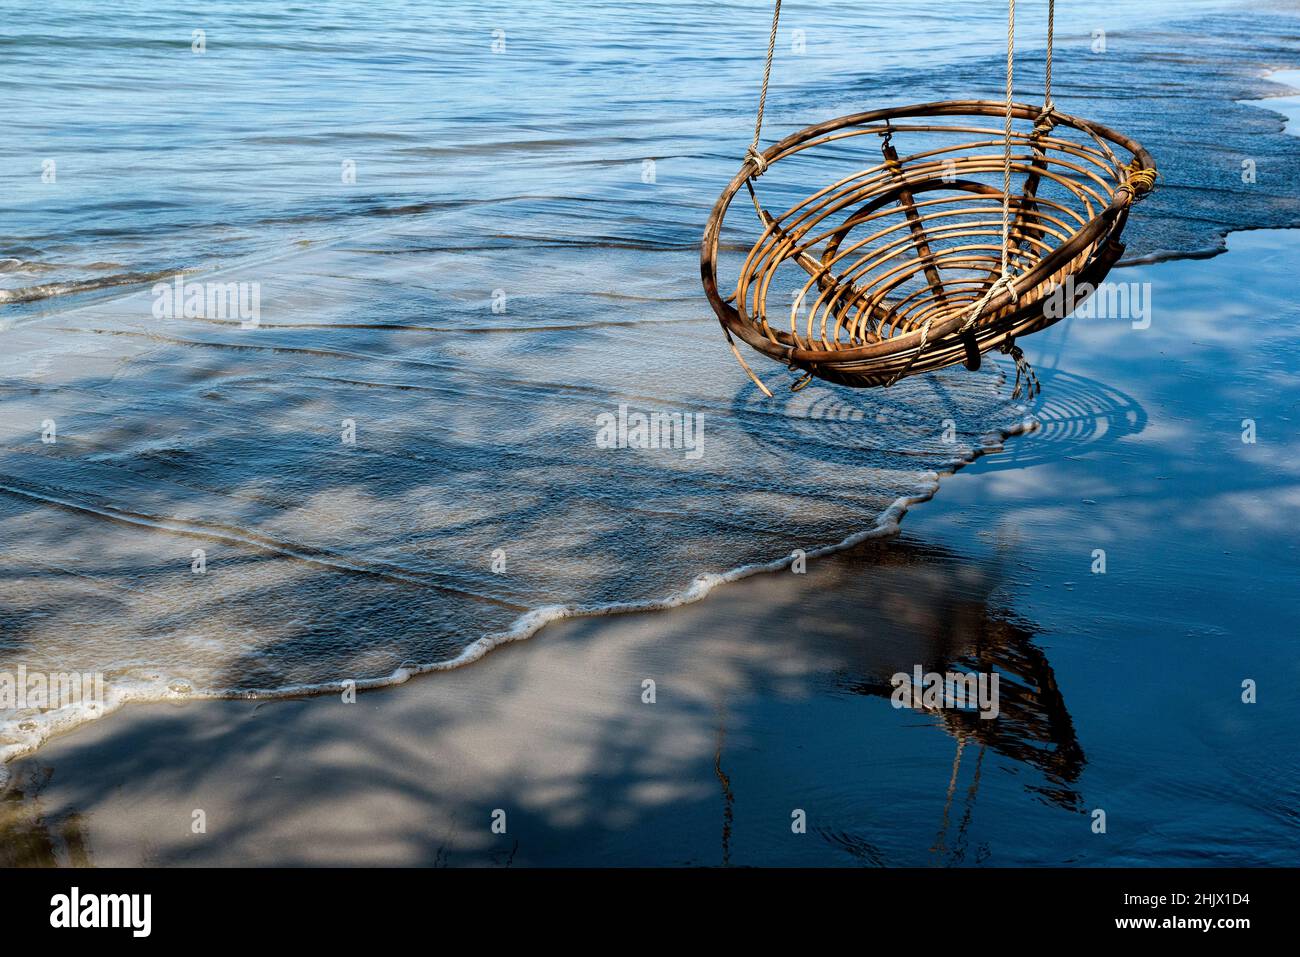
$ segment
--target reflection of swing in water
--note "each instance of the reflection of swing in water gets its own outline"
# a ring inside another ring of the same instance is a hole
[[[999,674],[999,713],[996,720],[985,720],[972,710],[930,709],[926,711],[956,742],[938,833],[930,850],[940,856],[950,853],[961,860],[988,750],[1043,773],[1044,783],[1024,785],[1050,802],[1070,810],[1082,810],[1082,798],[1075,789],[1086,759],[1074,731],[1073,723],[1047,657],[1032,641],[1032,633],[1013,621],[993,614],[990,608],[972,614],[968,608],[961,625],[934,636],[933,659],[922,666],[929,670]],[[954,800],[959,790],[963,761],[969,745],[978,747],[950,847]],[[892,681],[873,678],[848,685],[852,692],[888,698],[895,693]]]
[[[1047,654],[1037,643],[1032,624],[1009,613],[1002,599],[1019,559],[1013,550],[972,561],[946,548],[891,538],[871,539],[809,567],[804,575],[775,576],[763,583],[766,597],[760,612],[737,620],[734,607],[717,607],[717,621],[740,626],[763,651],[751,657],[744,640],[701,712],[716,719],[707,768],[723,863],[754,853],[754,834],[767,834],[770,808],[749,791],[784,775],[806,781],[824,779],[809,769],[828,768],[833,785],[814,810],[797,798],[785,808],[805,810],[806,833],[857,859],[874,864],[917,863],[913,854],[928,847],[945,803],[956,836],[969,820],[1001,829],[972,810],[981,786],[1000,806],[1026,792],[1067,813],[1085,807],[1078,789],[1086,759]],[[975,711],[904,711],[893,708],[894,676],[920,665],[923,672],[996,673],[999,677],[998,718],[986,721]],[[955,775],[951,768],[954,746],[963,750]],[[832,729],[825,724],[831,714],[849,723]],[[691,626],[706,634],[712,622],[706,618]],[[959,837],[948,835],[949,854],[956,854]],[[804,785],[793,784],[792,799]]]
[[[907,820],[927,829],[943,823],[936,851],[953,863],[962,858],[980,787],[1021,787],[1064,811],[1080,811],[1085,805],[1077,787],[1087,760],[1047,655],[1036,643],[1032,626],[1006,612],[998,598],[1005,584],[1000,561],[973,563],[946,549],[891,539],[871,540],[808,572],[817,595],[817,614],[805,616],[806,586],[789,592],[790,605],[777,607],[783,621],[814,626],[802,632],[802,654],[823,664],[835,693],[873,698],[868,710],[900,714],[902,721],[884,720],[862,739],[864,747],[842,756],[846,763],[890,776],[894,795],[910,801]],[[986,721],[976,710],[937,709],[900,712],[893,709],[896,673],[911,673],[918,664],[924,673],[996,673],[999,677],[998,718]],[[875,842],[899,826],[889,804],[873,803],[852,820],[810,819],[809,829],[853,857],[876,866],[897,862]],[[868,745],[879,735],[904,736],[902,748],[919,756],[904,769],[872,762],[877,749]],[[722,793],[724,848],[731,839],[731,775]],[[940,732],[952,749],[934,761],[933,732]],[[729,767],[720,747],[717,767]]]
[[[966,607],[955,625],[942,625],[924,651],[932,657],[920,663],[925,671],[999,673],[999,714],[997,720],[984,720],[974,710],[938,709],[926,711],[962,744],[972,741],[1042,772],[1047,783],[1031,788],[1058,805],[1075,808],[1080,800],[1073,788],[1085,761],[1074,727],[1047,657],[1032,641],[1032,632],[1008,618],[997,616],[988,608]],[[845,683],[849,691],[890,699],[896,688],[887,675],[873,675]],[[911,670],[912,662],[898,670]]]
[[[1051,95],[1052,7],[1050,3],[1044,100],[1041,108],[1012,102],[1015,0],[1009,6],[1005,102],[955,101],[873,111],[840,118],[800,131],[759,153],[763,115],[780,10],[776,1],[754,139],[744,164],[714,207],[701,244],[704,288],[737,359],[766,396],[772,394],[744,360],[732,337],[804,374],[796,389],[815,377],[850,386],[892,385],[904,377],[961,362],[978,369],[981,354],[996,347],[1016,359],[1016,395],[1034,393],[1037,384],[1015,341],[1062,318],[1043,307],[1052,290],[1068,278],[1091,285],[1100,282],[1124,250],[1120,238],[1132,204],[1153,189],[1156,173],[1152,159],[1139,144],[1103,126],[1056,112]],[[719,293],[719,240],[727,210],[744,185],[764,230],[743,261],[733,296]],[[761,176],[774,209],[789,208],[775,215],[760,203],[755,186]],[[880,159],[862,148],[879,137]],[[831,184],[807,196],[808,180]],[[910,145],[902,157],[893,142],[897,136]],[[986,123],[992,117],[1003,118],[1000,132]],[[1115,147],[1130,154],[1126,163],[1115,154]],[[789,304],[789,322],[778,319]],[[987,152],[1001,143],[1001,157]]]

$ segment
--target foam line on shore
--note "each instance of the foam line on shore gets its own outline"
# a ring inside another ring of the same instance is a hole
[[[7,763],[36,751],[53,736],[107,716],[127,704],[185,700],[274,700],[378,689],[399,685],[418,675],[452,671],[476,662],[498,647],[531,638],[549,624],[561,620],[663,611],[700,601],[719,586],[760,574],[777,572],[789,567],[795,559],[793,553],[769,561],[746,564],[722,573],[698,575],[686,588],[659,598],[597,605],[547,605],[523,612],[507,630],[487,634],[470,643],[453,659],[397,669],[386,676],[363,679],[345,679],[271,689],[233,690],[191,690],[184,679],[155,676],[147,680],[130,679],[107,689],[104,702],[67,707],[15,720],[16,741],[0,745],[0,790],[8,784]],[[952,460],[943,470],[930,473],[930,484],[918,493],[898,497],[878,517],[874,524],[839,541],[805,551],[805,558],[816,559],[847,550],[865,541],[898,534],[903,518],[911,508],[934,498],[943,477],[952,475],[987,454],[1002,451],[1007,439],[1036,430],[1040,423],[1029,414],[1015,426],[982,436],[980,445],[965,456]]]

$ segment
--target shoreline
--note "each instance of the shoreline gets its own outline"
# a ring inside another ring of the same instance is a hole
[[[98,716],[57,718],[38,741],[0,748],[0,789],[5,785],[9,763],[36,752],[52,739],[75,730],[87,722],[102,720],[130,704],[180,700],[273,700],[327,695],[351,687],[359,691],[397,686],[414,677],[454,670],[477,661],[499,646],[531,638],[550,622],[671,609],[703,599],[719,585],[756,575],[777,572],[791,563],[790,555],[762,563],[743,565],[720,574],[703,575],[684,588],[656,599],[594,607],[544,605],[524,611],[508,629],[479,636],[452,659],[402,667],[387,675],[361,679],[340,678],[320,684],[201,694],[172,692],[167,688],[176,676],[155,687],[111,695]],[[807,557],[820,557],[851,548],[867,539],[898,534],[902,518],[914,507],[934,499],[942,479],[956,474],[992,452],[1002,452],[1005,442],[1037,427],[1027,421],[1015,427],[983,436],[979,447],[971,449],[970,456],[936,472],[932,488],[919,494],[901,496],[879,515],[875,524],[838,541],[807,552]],[[1300,68],[1267,68],[1258,78],[1288,86],[1296,92],[1234,102],[1282,115],[1284,133],[1300,136]],[[1230,235],[1283,228],[1300,229],[1299,221],[1291,227],[1247,226],[1224,229],[1218,247],[1175,253],[1159,253],[1118,262],[1116,270],[1185,261],[1212,260],[1227,253]],[[384,233],[388,226],[373,226],[356,234],[255,259],[261,264],[276,262],[312,251],[355,241],[358,236]],[[15,328],[102,306],[140,292],[134,289],[119,296],[113,295],[51,313],[18,318]],[[193,272],[193,276],[220,276],[248,265],[246,261]],[[1265,105],[1278,99],[1291,100],[1292,113]]]
[[[1150,597],[1146,576],[1121,571],[1136,558],[1104,534],[1117,574],[1060,581],[1072,547],[1085,557],[1098,532],[1071,547],[1104,498],[1151,563],[1198,528],[1147,517],[1131,483],[1157,481],[1178,441],[1178,419],[1147,426],[1086,467],[1091,436],[1037,432],[952,474],[944,492],[895,536],[872,539],[809,566],[807,575],[752,575],[668,615],[638,613],[554,622],[546,633],[442,676],[360,694],[354,706],[329,697],[133,704],[110,722],[94,722],[15,762],[0,827],[43,862],[117,864],[516,864],[1189,863],[1207,841],[1215,863],[1264,863],[1286,824],[1265,806],[1246,805],[1259,839],[1233,852],[1211,831],[1181,766],[1151,757],[1175,742],[1191,755],[1211,742],[1226,774],[1238,774],[1244,746],[1256,761],[1286,729],[1274,712],[1259,712],[1267,731],[1213,703],[1208,725],[1185,702],[1209,695],[1223,673],[1279,674],[1275,652],[1225,642],[1215,611],[1169,647],[1200,647],[1138,701],[1121,703],[1090,672],[1142,667],[1108,636],[1106,620],[1117,615],[1140,633],[1177,618],[1187,599]],[[914,663],[948,664],[991,651],[1012,686],[1035,689],[998,731],[889,708],[881,677]],[[1289,270],[1259,264],[1294,254],[1250,232],[1237,255],[1206,276],[1190,264],[1141,268],[1165,291],[1249,267],[1270,291]],[[1107,363],[1111,326],[1074,320],[1072,364]],[[1176,801],[1196,839],[1150,842],[1150,825],[1122,824],[1129,816],[1160,821],[1164,801]],[[1156,325],[1156,345],[1180,342],[1193,358],[1192,298]],[[1189,709],[1187,727],[1134,723],[1133,708],[1167,708]],[[1117,821],[1114,841],[1096,842],[1084,812],[1101,802]],[[1143,618],[1116,596],[1098,605],[1097,588],[1123,589],[1156,602]],[[1223,516],[1223,527],[1264,548],[1253,513]],[[813,825],[803,842],[786,837],[791,808],[806,810]],[[934,846],[912,846],[928,822],[945,822]],[[1218,827],[1236,833],[1242,824],[1214,797]],[[1152,360],[1129,356],[1119,378],[1150,389],[1132,374]],[[1094,489],[1099,476],[1126,474],[1115,497]],[[1039,491],[1026,469],[1047,468],[1058,485]],[[511,818],[507,836],[494,835],[488,823],[497,808]],[[643,703],[645,679],[655,680],[656,704]],[[204,810],[207,832],[189,830],[196,810]],[[1240,551],[1227,530],[1208,540]],[[1266,500],[1291,509],[1282,486]],[[1121,753],[1110,740],[1117,732],[1130,739]],[[1018,562],[1001,558],[1006,535]]]
[[[504,645],[529,640],[553,623],[673,610],[706,599],[717,587],[761,575],[774,574],[790,567],[795,555],[791,554],[763,563],[742,565],[721,574],[701,574],[689,586],[660,598],[598,606],[542,606],[523,612],[507,630],[484,635],[467,645],[457,657],[443,661],[400,668],[389,675],[370,678],[332,680],[318,685],[225,692],[176,692],[169,687],[182,679],[172,676],[156,688],[120,690],[91,705],[98,713],[64,715],[49,711],[49,730],[42,729],[39,741],[0,748],[0,792],[8,784],[10,763],[35,754],[48,743],[110,717],[132,705],[216,701],[265,701],[307,699],[345,692],[375,691],[399,686],[414,678],[453,671],[477,662]],[[856,547],[867,541],[899,535],[902,520],[913,507],[932,501],[938,493],[943,479],[952,477],[986,455],[1002,452],[1008,439],[1034,432],[1038,425],[1028,416],[1017,426],[984,436],[982,444],[934,475],[933,485],[921,494],[900,496],[878,517],[876,523],[837,542],[805,551],[805,559],[821,559]]]

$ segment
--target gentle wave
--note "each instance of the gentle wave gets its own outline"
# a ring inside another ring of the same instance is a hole
[[[419,675],[450,671],[474,663],[501,646],[531,638],[548,625],[561,620],[666,611],[702,600],[719,586],[757,575],[779,572],[790,567],[795,556],[787,555],[767,561],[742,565],[719,574],[701,574],[688,587],[659,598],[594,605],[550,605],[523,611],[506,630],[480,636],[452,659],[399,668],[385,676],[256,689],[194,688],[181,677],[157,675],[151,679],[133,678],[110,684],[103,703],[26,715],[0,724],[0,736],[9,740],[0,744],[0,788],[8,781],[6,763],[33,752],[53,736],[111,714],[127,704],[182,700],[283,699],[377,689],[399,685]],[[941,473],[935,473],[930,487],[921,493],[897,498],[869,528],[853,533],[840,541],[807,550],[804,557],[812,560],[850,549],[872,539],[896,535],[909,509],[930,500],[938,491],[942,474],[950,475],[984,455],[1003,451],[1006,439],[1038,429],[1039,423],[1029,416],[1017,426],[999,432]],[[36,494],[0,485],[0,491],[26,495]],[[349,571],[370,571],[350,566]]]
[[[172,277],[177,271],[167,270],[148,273],[134,272],[119,273],[86,280],[55,282],[8,289],[0,288],[0,303],[25,303],[76,295],[107,289],[152,284]]]

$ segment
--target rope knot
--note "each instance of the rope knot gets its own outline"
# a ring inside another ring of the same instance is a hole
[[[1135,201],[1143,198],[1153,190],[1158,176],[1158,171],[1152,168],[1139,168],[1137,159],[1135,159],[1123,168],[1126,174],[1125,181],[1121,184],[1120,189],[1127,189]]]
[[[1059,121],[1059,115],[1055,109],[1054,103],[1049,99],[1045,103],[1034,123],[1033,135],[1040,136],[1050,134]]]
[[[966,320],[960,328],[958,333],[964,333],[971,329],[979,320],[988,305],[998,294],[1002,288],[1006,288],[1013,301],[1018,301],[1018,291],[1010,274],[1003,272],[988,288],[978,301],[973,306]]]
[[[752,163],[757,167],[757,171],[754,175],[760,176],[767,171],[769,165],[763,154],[754,146],[750,146],[747,150],[745,156],[746,160]]]

